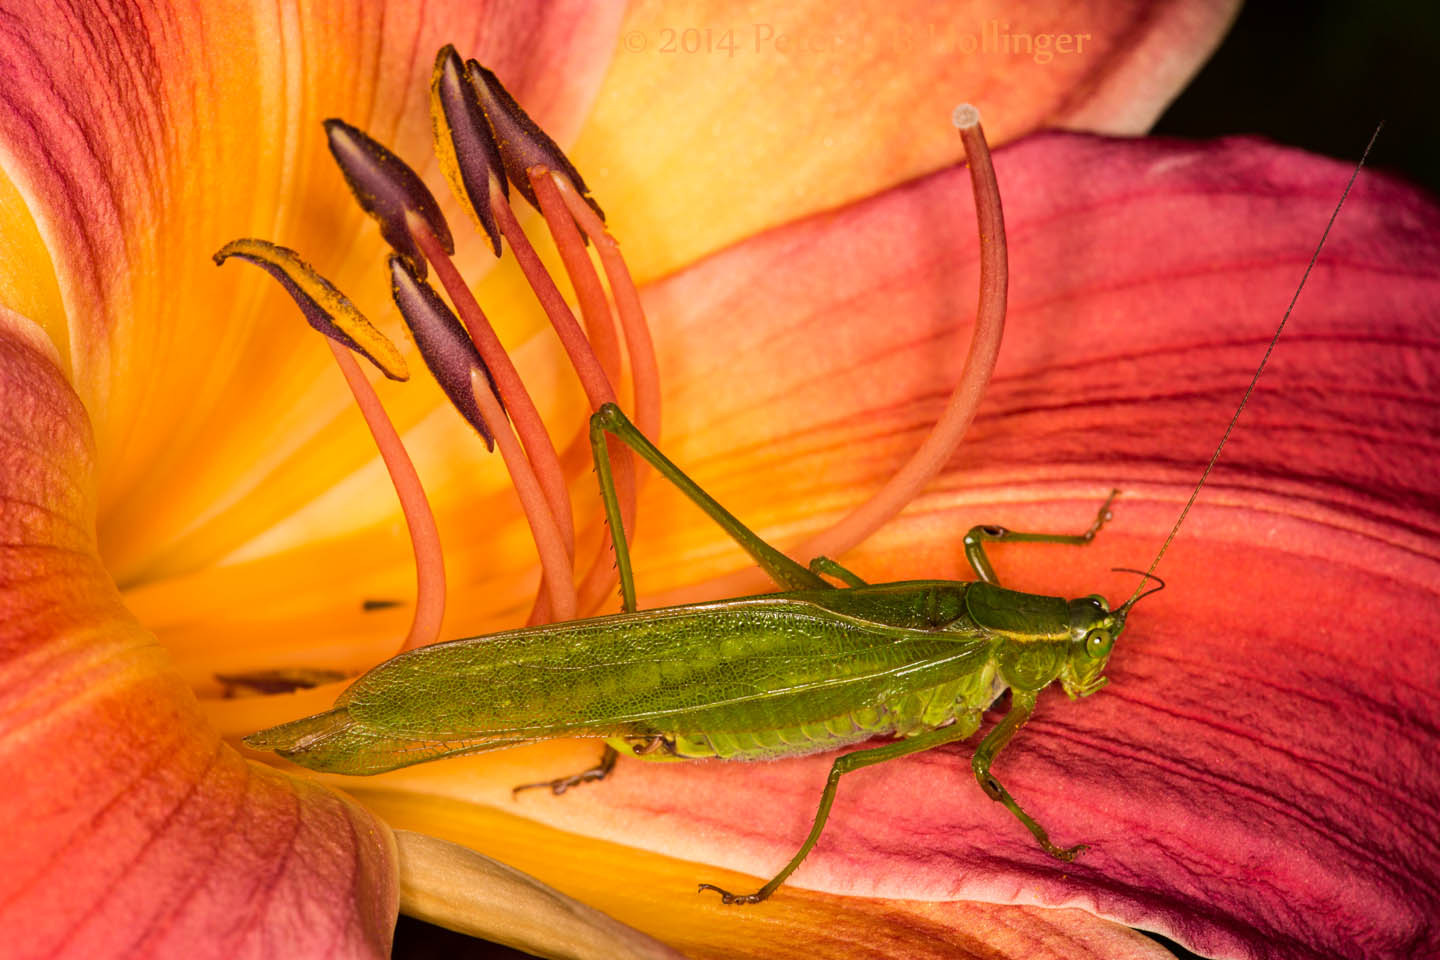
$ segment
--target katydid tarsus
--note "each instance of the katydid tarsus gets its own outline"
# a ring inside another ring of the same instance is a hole
[[[1019,593],[1001,587],[984,550],[989,542],[1090,543],[1109,517],[1113,491],[1087,530],[1074,534],[1021,533],[990,524],[971,527],[963,546],[978,581],[931,580],[868,584],[833,559],[817,555],[805,567],[770,545],[723,508],[654,446],[614,404],[606,404],[590,419],[591,446],[616,553],[624,612],[441,643],[412,650],[372,668],[341,695],[331,711],[255,733],[245,742],[320,771],[366,775],[426,761],[556,738],[597,738],[607,744],[597,766],[569,777],[515,788],[548,787],[555,793],[611,774],[619,754],[650,760],[705,758],[763,760],[818,752],[890,735],[892,742],[843,754],[833,761],[809,834],[791,860],[754,893],[736,895],[706,883],[728,903],[757,903],[769,897],[801,863],[820,838],[840,781],[850,771],[969,738],[980,728],[982,713],[1009,689],[1009,711],[972,751],[972,772],[984,793],[1007,808],[1052,856],[1071,861],[1085,846],[1058,847],[990,771],[993,761],[1032,714],[1038,692],[1057,680],[1071,698],[1088,696],[1105,686],[1104,667],[1135,603],[1160,587],[1145,590],[1225,445],[1296,303],[1292,299],[1232,418],[1183,510],[1134,594],[1114,611],[1099,594],[1073,599]],[[616,437],[703,510],[783,589],[773,594],[641,611],[636,608],[635,588],[606,437]],[[1335,209],[1337,214],[1371,148],[1368,144]],[[1330,231],[1328,224],[1309,264],[1312,268]]]

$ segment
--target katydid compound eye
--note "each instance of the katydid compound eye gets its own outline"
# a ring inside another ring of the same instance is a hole
[[[1113,637],[1108,630],[1095,630],[1088,635],[1086,641],[1086,651],[1091,658],[1098,659],[1108,655],[1113,645]]]

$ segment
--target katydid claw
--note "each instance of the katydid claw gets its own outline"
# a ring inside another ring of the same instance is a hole
[[[1073,862],[1080,854],[1089,849],[1089,845],[1082,843],[1068,848],[1061,848],[1051,845],[1047,845],[1047,852],[1058,859],[1067,862]]]
[[[728,905],[741,905],[758,903],[767,898],[759,892],[746,895],[738,895],[732,894],[712,884],[700,883],[697,892],[702,892],[706,890],[711,890],[716,892],[720,895],[722,903]]]

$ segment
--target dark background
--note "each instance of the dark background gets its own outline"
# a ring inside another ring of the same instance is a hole
[[[1382,118],[1386,124],[1369,163],[1440,193],[1440,136],[1436,130],[1438,82],[1434,64],[1440,51],[1440,4],[1425,0],[1362,3],[1346,0],[1295,3],[1262,0],[1246,5],[1221,48],[1154,127],[1154,134],[1197,139],[1245,132],[1353,162]]]
[[[1263,0],[1247,4],[1221,48],[1154,127],[1154,134],[1198,139],[1248,133],[1352,162],[1358,157],[1378,121],[1387,123],[1371,155],[1370,166],[1403,176],[1440,195],[1440,135],[1436,124],[1440,86],[1432,63],[1440,52],[1440,3],[1429,0],[1286,2]],[[402,960],[443,957],[458,960],[516,960],[530,955],[492,944],[484,943],[402,916],[396,931],[393,957]],[[1196,956],[1163,940],[1183,960]]]

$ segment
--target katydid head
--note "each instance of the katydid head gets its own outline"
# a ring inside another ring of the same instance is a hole
[[[1090,595],[1068,601],[1071,640],[1069,652],[1059,678],[1066,693],[1073,698],[1087,696],[1101,689],[1108,681],[1102,674],[1107,663],[1115,640],[1124,627],[1126,608],[1112,612],[1106,600],[1101,595]]]
[[[1105,598],[1097,594],[1069,601],[1071,648],[1059,678],[1067,694],[1073,698],[1087,696],[1101,689],[1108,681],[1102,674],[1116,639],[1123,630],[1130,610],[1138,601],[1164,588],[1164,582],[1154,575],[1122,568],[1114,569],[1143,574],[1142,584],[1147,580],[1155,580],[1158,586],[1151,590],[1137,593],[1118,609],[1111,611]]]

